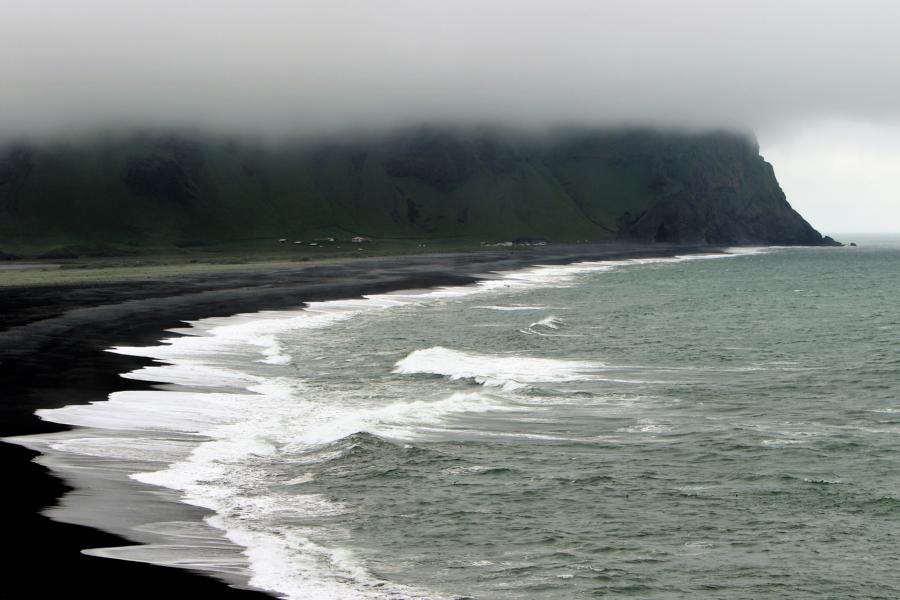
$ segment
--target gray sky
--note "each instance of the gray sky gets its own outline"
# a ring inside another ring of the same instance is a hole
[[[900,202],[888,177],[900,167],[900,2],[889,0],[756,0],[747,3],[722,0],[191,0],[0,0],[0,135],[39,134],[133,124],[190,125],[274,134],[315,133],[427,120],[498,121],[513,125],[600,124],[624,123],[755,129],[791,200],[817,227],[832,232],[849,223],[862,189],[882,210],[881,226],[900,231]]]
[[[835,235],[842,241],[852,241],[846,234],[862,232],[900,233],[900,127],[889,127],[879,123],[835,119],[813,121],[758,135],[763,156],[776,167],[776,175],[792,206],[822,232]]]

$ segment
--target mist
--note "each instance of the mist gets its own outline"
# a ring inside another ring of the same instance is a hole
[[[143,128],[186,129],[278,139],[320,135],[380,133],[385,129],[421,124],[495,126],[539,132],[558,127],[646,126],[695,130],[725,129],[757,132],[763,154],[774,163],[791,201],[828,231],[857,230],[883,229],[900,231],[900,202],[894,191],[900,150],[879,140],[900,139],[900,79],[895,74],[900,48],[900,2],[873,0],[723,2],[715,0],[554,0],[304,0],[153,0],[0,0],[0,141]]]
[[[4,0],[0,22],[0,71],[4,77],[0,104],[0,135],[33,135],[129,126],[185,126],[273,135],[308,134],[390,127],[412,122],[496,123],[524,127],[637,124],[699,128],[777,129],[800,119],[834,116],[894,124],[900,121],[900,80],[894,75],[900,48],[900,4],[883,1],[829,2],[760,0],[754,3],[571,0],[549,2],[494,0],[442,2],[425,0],[357,1],[218,0],[113,2],[108,0]]]

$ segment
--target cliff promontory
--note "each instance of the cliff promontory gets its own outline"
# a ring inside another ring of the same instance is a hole
[[[387,135],[275,144],[197,135],[147,133],[7,146],[0,154],[0,249],[36,254],[51,248],[129,248],[177,246],[255,239],[365,236],[386,239],[461,239],[496,241],[527,237],[560,241],[624,239],[676,243],[821,245],[830,243],[792,209],[752,137],[728,133],[693,134],[649,131],[571,131],[540,137],[498,132],[419,128]]]

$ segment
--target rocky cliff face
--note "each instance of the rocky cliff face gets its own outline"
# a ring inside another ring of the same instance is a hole
[[[668,136],[651,133],[634,133],[609,140],[617,155],[612,161],[641,173],[656,197],[651,207],[637,214],[622,215],[618,222],[620,235],[637,239],[684,243],[817,245],[830,244],[790,206],[776,179],[773,167],[760,156],[758,145],[751,137],[722,133],[699,136]]]
[[[14,215],[18,212],[17,197],[22,187],[26,182],[33,165],[33,153],[26,147],[14,146],[6,149],[4,153],[0,155],[0,214]]]
[[[829,243],[789,206],[771,168],[750,137],[726,133],[695,135],[639,131],[574,131],[539,139],[493,131],[467,132],[422,128],[374,138],[269,146],[245,141],[171,135],[134,135],[96,140],[9,148],[0,154],[0,246],[96,243],[143,245],[206,243],[271,236],[354,235],[394,238],[458,238],[494,241],[521,237],[542,237],[554,241],[621,239],[683,243],[820,245]]]

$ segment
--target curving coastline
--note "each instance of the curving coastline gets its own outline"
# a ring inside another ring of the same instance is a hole
[[[146,359],[111,354],[103,350],[116,345],[153,344],[163,332],[185,320],[270,309],[295,308],[307,301],[353,297],[361,294],[472,282],[482,273],[537,264],[659,256],[712,250],[708,247],[616,244],[545,248],[512,253],[504,252],[362,260],[326,266],[312,264],[295,268],[258,269],[213,275],[196,275],[128,283],[109,283],[62,287],[6,288],[1,298],[0,371],[4,389],[0,435],[7,437],[59,431],[65,428],[37,419],[34,410],[102,400],[114,391],[146,389],[149,384],[120,378],[120,374],[150,364]],[[4,443],[0,448],[16,482],[17,492],[6,497],[5,526],[13,532],[11,544],[16,548],[3,598],[81,591],[100,598],[117,597],[137,579],[147,594],[166,593],[177,587],[186,596],[205,593],[267,597],[257,592],[229,588],[207,577],[195,577],[184,571],[121,561],[112,561],[79,553],[82,549],[126,545],[129,540],[90,528],[50,520],[36,513],[59,502],[59,498],[70,489],[47,471],[47,465],[26,462],[36,454],[20,446]],[[35,581],[24,568],[36,564],[51,565],[56,577]]]

